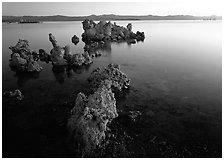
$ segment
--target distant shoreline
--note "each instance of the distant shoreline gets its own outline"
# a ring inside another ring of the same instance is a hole
[[[166,22],[171,21],[169,22],[174,21],[190,21],[188,22],[192,21],[205,22],[217,22],[221,23],[223,21],[221,20],[111,20],[112,22],[117,21],[115,22],[124,21],[153,21],[151,22],[155,21],[153,22],[158,21],[156,22],[163,21],[168,21]],[[77,20],[73,21],[69,20],[71,21],[67,21],[63,20],[65,21],[43,21],[43,22],[41,21],[37,23],[26,23],[12,22],[8,23],[10,22],[2,22],[2,24],[23,24],[21,25],[28,24],[36,24],[51,23],[56,23],[71,22],[82,22],[82,20]]]
[[[222,17],[220,16],[200,16],[182,15],[178,15],[158,16],[153,15],[139,16],[130,16],[110,15],[100,15],[80,16],[68,16],[56,15],[54,16],[2,16],[2,22],[6,22],[10,23],[19,22],[22,20],[27,21],[48,22],[51,21],[82,21],[86,19],[91,19],[95,21],[105,20],[106,21],[130,21],[137,20],[135,21],[146,20],[204,20],[209,21],[218,20],[222,20]]]

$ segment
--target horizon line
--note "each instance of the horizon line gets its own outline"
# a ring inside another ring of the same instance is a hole
[[[222,17],[222,15],[217,15],[213,14],[209,15],[199,15],[195,16],[197,15],[185,14],[177,14],[169,15],[171,14],[167,15],[155,15],[151,14],[145,15],[124,15],[114,14],[110,13],[112,14],[98,14],[82,15],[65,15],[61,14],[49,15],[1,15],[4,16],[12,16],[16,17],[27,16],[34,16],[32,17],[37,16],[59,16],[74,17],[80,17],[95,16],[103,16],[107,15],[122,16],[189,16],[200,17],[209,16],[213,16]]]

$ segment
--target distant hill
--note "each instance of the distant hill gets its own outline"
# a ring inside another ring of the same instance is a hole
[[[48,21],[82,21],[85,19],[102,20],[112,20],[110,21],[119,20],[220,20],[223,18],[220,16],[200,16],[202,17],[187,15],[171,15],[165,16],[147,15],[141,16],[121,15],[123,16],[119,15],[110,14],[108,15],[100,15],[80,16],[65,16],[61,15],[47,16],[2,16],[2,22],[19,22],[20,20],[31,21],[39,21],[43,22]]]

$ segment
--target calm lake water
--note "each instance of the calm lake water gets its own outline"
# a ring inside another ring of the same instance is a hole
[[[140,157],[221,157],[222,145],[222,38],[221,21],[117,21],[118,25],[126,25],[130,22],[133,26],[133,31],[145,31],[145,41],[132,45],[125,43],[106,43],[104,47],[99,49],[103,52],[101,57],[94,58],[92,66],[79,69],[54,69],[50,63],[38,62],[44,69],[39,74],[29,75],[13,72],[9,66],[9,61],[11,52],[8,47],[17,43],[19,38],[28,40],[32,49],[37,51],[42,48],[49,52],[53,48],[48,39],[48,34],[52,33],[56,38],[59,45],[64,46],[69,44],[73,53],[82,52],[85,44],[81,41],[76,45],[72,44],[71,38],[74,34],[80,38],[83,32],[81,22],[49,22],[37,24],[2,24],[2,87],[3,91],[19,89],[25,97],[23,101],[15,106],[3,102],[3,157],[72,157],[76,156],[70,152],[66,143],[67,132],[66,127],[67,119],[71,108],[68,104],[76,98],[77,93],[88,91],[88,84],[87,79],[93,69],[106,66],[111,62],[119,64],[122,70],[132,80],[129,92],[122,96],[117,96],[117,107],[120,116],[115,121],[124,132],[131,137],[126,149],[131,152],[127,155],[110,153],[104,156],[111,157],[121,156]],[[132,111],[138,111],[142,114],[133,122],[125,118]]]

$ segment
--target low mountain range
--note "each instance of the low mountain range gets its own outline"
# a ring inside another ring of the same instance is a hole
[[[139,16],[125,15],[118,15],[110,14],[108,15],[99,15],[79,16],[65,16],[61,15],[45,16],[2,16],[2,22],[20,22],[21,20],[24,21],[32,22],[37,21],[37,22],[56,21],[82,21],[86,19],[90,19],[98,21],[101,20],[112,20],[110,21],[119,20],[220,20],[223,18],[220,16],[214,16],[216,15],[208,16],[202,16],[182,15],[170,15],[166,16],[148,15]]]

